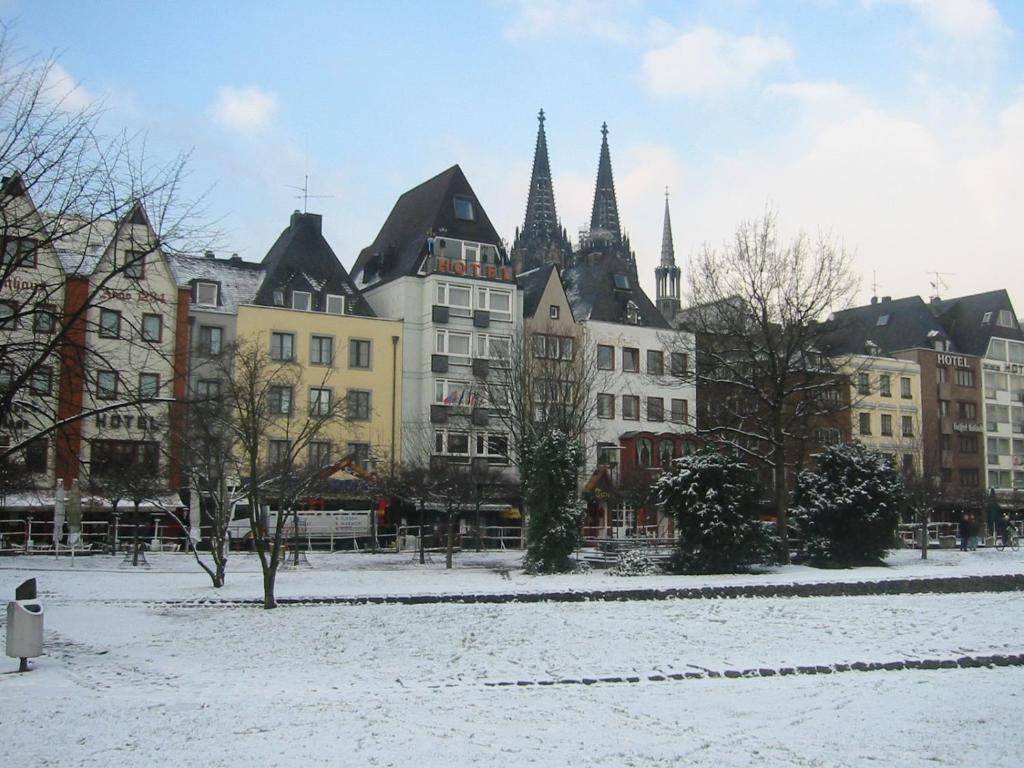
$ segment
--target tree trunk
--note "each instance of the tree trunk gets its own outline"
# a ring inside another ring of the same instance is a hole
[[[450,512],[447,516],[447,522],[446,526],[447,530],[446,553],[446,569],[451,569],[453,565],[454,535],[454,515]]]
[[[424,515],[423,502],[421,501],[419,513],[419,562],[421,565],[425,564],[424,533]]]
[[[926,508],[922,508],[919,517],[921,524],[921,559],[928,559],[928,525],[930,518],[929,512]]]
[[[133,518],[133,551],[132,566],[137,567],[138,563],[140,547],[139,528],[140,522],[139,505],[136,501],[134,505]]]
[[[782,456],[776,455],[776,461],[773,471],[775,486],[775,504],[777,520],[777,532],[780,539],[780,563],[785,564],[790,564],[788,533],[788,496],[786,478],[786,468]]]
[[[264,609],[275,609],[277,606],[274,594],[276,574],[277,569],[276,565],[272,565],[265,569],[263,574],[264,590]]]

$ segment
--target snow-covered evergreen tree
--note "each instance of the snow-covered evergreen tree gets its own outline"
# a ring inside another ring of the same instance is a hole
[[[794,521],[803,539],[807,556],[813,564],[843,567],[878,563],[893,544],[900,515],[907,503],[907,495],[902,476],[881,453],[859,443],[831,446],[817,458],[817,472],[802,471],[797,481],[792,511]]]
[[[530,573],[556,573],[573,571],[572,555],[579,542],[583,513],[577,502],[577,475],[583,459],[583,453],[578,443],[557,428],[536,436],[527,446],[523,464],[529,470],[524,472],[524,492],[530,514],[525,568]]]
[[[753,564],[765,561],[771,557],[773,538],[757,514],[757,492],[752,472],[748,466],[735,457],[708,449],[699,453],[682,457],[673,462],[673,468],[659,478],[656,485],[659,501],[665,512],[674,516],[679,537],[678,551],[673,559],[673,567],[681,573],[721,573],[742,571]]]

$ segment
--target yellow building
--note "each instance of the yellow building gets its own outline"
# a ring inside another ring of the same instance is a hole
[[[310,449],[319,455],[311,458],[326,463],[322,451],[328,451],[332,462],[351,455],[357,464],[385,469],[400,461],[399,446],[401,382],[402,322],[371,317],[336,315],[278,307],[243,305],[238,310],[237,336],[264,346],[272,360],[294,360],[298,370],[286,396],[286,403],[300,414],[333,404],[339,409],[340,418],[327,424]],[[268,447],[267,456],[272,459],[272,449]]]
[[[853,438],[887,455],[892,461],[894,466],[905,474],[920,477],[923,461],[920,366],[912,361],[867,355],[855,355],[844,361],[843,370],[850,376],[852,432]]]

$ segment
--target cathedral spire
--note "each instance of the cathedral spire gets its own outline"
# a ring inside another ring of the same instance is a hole
[[[590,227],[592,239],[617,244],[622,240],[607,137],[608,133],[607,123],[603,123],[601,128],[602,138],[594,200]]]
[[[656,283],[656,306],[665,318],[671,322],[681,309],[680,288],[680,282],[681,272],[675,261],[673,240],[669,208],[669,192],[666,186],[662,247],[660,265],[655,269]]]
[[[665,200],[664,219],[660,266],[665,267],[675,267],[674,245],[673,241],[669,208],[669,192],[666,186],[665,195]]]
[[[538,129],[531,178],[523,227],[517,233],[511,251],[513,267],[517,274],[551,262],[564,267],[569,265],[572,253],[571,246],[558,219],[556,211],[545,129],[545,114],[542,108],[538,114]]]
[[[539,123],[529,192],[523,229],[523,234],[528,237],[557,239],[560,229],[556,212],[546,138],[544,127],[545,118],[543,108],[538,115]]]

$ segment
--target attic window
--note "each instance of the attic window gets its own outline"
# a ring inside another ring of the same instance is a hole
[[[293,309],[304,311],[309,311],[311,307],[311,295],[309,292],[297,291],[293,291],[292,296],[292,305]]]
[[[627,323],[633,325],[639,325],[640,321],[640,315],[638,306],[634,302],[630,301],[626,304],[625,318]]]
[[[274,290],[273,293],[273,302],[274,306],[284,306],[284,292],[281,290]]]
[[[991,324],[993,315],[993,312],[985,312],[982,319],[982,324],[985,325]]]
[[[218,286],[216,283],[202,282],[198,282],[195,287],[196,305],[206,307],[213,307],[217,306],[218,292]]]
[[[998,317],[996,324],[1001,327],[1010,328],[1016,328],[1012,312],[1008,310],[999,310]]]
[[[615,273],[613,276],[614,288],[622,290],[630,290],[630,285],[628,276],[621,273]]]
[[[339,315],[344,313],[344,297],[340,295],[327,294],[326,299],[326,311],[330,314],[337,314]]]
[[[883,314],[878,317],[876,324],[876,326],[885,326],[889,323],[890,315],[888,314]]]
[[[475,218],[472,200],[467,197],[456,195],[453,199],[455,217],[460,220],[469,221],[474,221]]]

